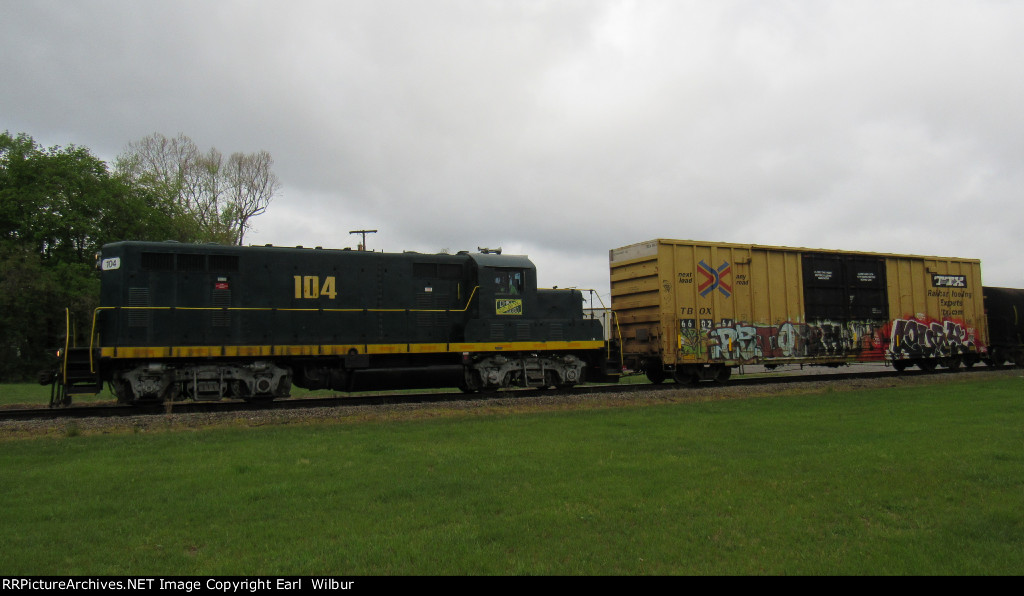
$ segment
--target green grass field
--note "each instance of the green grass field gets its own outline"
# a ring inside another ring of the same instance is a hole
[[[535,413],[514,412],[463,417],[53,437],[0,440],[0,557],[5,575],[64,574],[170,575],[395,574],[812,574],[1019,575],[1024,569],[1024,381],[1020,373],[995,379],[865,391],[840,391],[759,398]]]
[[[42,386],[36,383],[25,383],[21,384],[0,384],[0,407],[15,404],[22,405],[44,406],[49,403],[51,392],[50,386]],[[99,401],[111,401],[115,399],[106,388],[101,393],[95,396],[75,396],[74,403],[89,403]]]

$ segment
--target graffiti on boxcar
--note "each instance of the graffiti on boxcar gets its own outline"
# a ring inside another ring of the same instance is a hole
[[[705,344],[705,333],[695,327],[692,318],[688,327],[685,320],[682,323],[680,331],[679,352],[683,358],[694,359],[703,359],[705,352],[704,348]]]
[[[888,323],[878,321],[797,323],[789,321],[776,325],[737,323],[727,319],[715,325],[695,325],[692,320],[682,320],[680,327],[680,355],[687,358],[705,358],[711,360],[734,360],[742,362],[751,362],[775,358],[834,357],[857,355],[863,359],[882,359],[885,332]]]
[[[710,358],[715,360],[728,359],[747,361],[762,358],[764,352],[759,340],[758,328],[750,325],[737,324],[714,328],[709,334]]]
[[[894,359],[948,357],[976,350],[975,330],[958,321],[904,318],[891,321],[858,321],[848,322],[818,321],[809,323],[787,322],[776,325],[737,323],[728,318],[714,323],[709,319],[680,321],[679,348],[682,358],[755,362],[777,358],[827,358],[855,356],[862,361]]]
[[[975,346],[975,331],[954,320],[946,320],[942,321],[913,319],[897,319],[893,321],[889,357],[895,359],[940,357],[961,354],[973,350]]]

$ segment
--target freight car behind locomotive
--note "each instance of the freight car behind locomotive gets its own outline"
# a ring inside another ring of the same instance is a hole
[[[265,399],[289,395],[291,386],[346,391],[383,388],[460,387],[468,391],[514,386],[571,386],[587,377],[604,378],[605,347],[601,322],[584,318],[580,290],[538,290],[535,266],[527,257],[487,253],[431,254],[273,247],[239,247],[142,242],[120,242],[104,246],[98,264],[101,271],[101,305],[95,312],[89,347],[78,349],[79,357],[65,361],[63,376],[70,392],[85,366],[98,382],[109,382],[120,401],[226,398]]]
[[[983,290],[989,333],[989,353],[987,359],[992,365],[999,365],[1011,362],[1018,366],[1024,366],[1024,289],[993,287],[985,286]]]
[[[856,362],[887,362],[900,371],[913,364],[928,371],[940,365],[953,368],[978,362],[986,353],[988,341],[982,295],[980,264],[978,260],[659,239],[609,251],[613,310],[621,326],[626,366],[644,371],[654,383],[673,376],[677,381],[726,380],[733,368],[745,364],[804,364],[836,366]]]

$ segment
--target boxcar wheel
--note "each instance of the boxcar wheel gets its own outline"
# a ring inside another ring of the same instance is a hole
[[[649,368],[645,372],[645,373],[649,381],[653,384],[661,384],[666,379],[666,375],[664,371],[659,367],[653,369]]]
[[[677,367],[673,373],[673,378],[676,383],[682,385],[684,384],[695,385],[699,384],[700,380],[700,375],[696,372],[690,369]]]

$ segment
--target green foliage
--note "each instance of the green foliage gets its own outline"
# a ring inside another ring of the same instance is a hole
[[[131,146],[129,152],[118,161],[119,169],[112,174],[106,163],[79,146],[41,148],[28,134],[0,133],[0,383],[28,379],[47,364],[47,350],[62,346],[66,327],[64,307],[86,328],[98,300],[98,277],[94,269],[96,252],[106,243],[128,240],[165,240],[214,242],[240,244],[252,218],[262,213],[280,185],[270,168],[273,159],[264,151],[252,154],[235,153],[225,160],[215,149],[201,156],[187,137],[169,140],[157,134]],[[182,151],[167,153],[168,143]]]
[[[98,304],[98,278],[94,269],[96,252],[106,243],[124,240],[158,240],[187,238],[191,220],[181,217],[177,207],[152,192],[130,185],[124,176],[110,175],[106,163],[92,155],[87,149],[77,146],[42,148],[27,134],[0,133],[0,381],[12,381],[30,378],[47,362],[46,350],[62,345],[65,328],[64,308],[68,306],[77,321],[89,322],[93,308]]]
[[[49,268],[45,267],[41,255],[26,249],[4,249],[0,246],[0,380],[23,380],[32,377],[34,372],[49,366],[52,362],[49,354],[62,344],[65,328],[64,307],[74,308],[80,314],[88,309],[89,304],[83,304],[96,292],[70,293],[61,285],[61,279],[66,279],[72,266],[65,264]],[[89,280],[72,277],[70,286],[77,287],[87,284]]]

